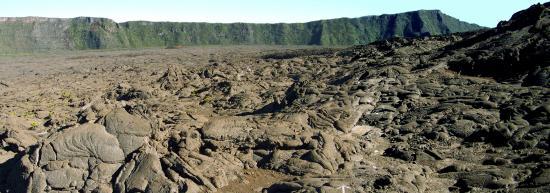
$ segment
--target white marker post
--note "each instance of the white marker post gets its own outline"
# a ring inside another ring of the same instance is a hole
[[[344,185],[341,186],[337,189],[341,189],[342,193],[346,193],[346,189],[351,189],[351,187]]]

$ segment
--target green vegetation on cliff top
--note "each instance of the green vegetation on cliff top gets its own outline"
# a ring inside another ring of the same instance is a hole
[[[134,21],[121,23],[117,23],[109,19],[84,17],[69,19],[32,18],[0,18],[0,51],[25,51],[63,49],[107,49],[157,47],[168,47],[182,45],[307,45],[350,45],[365,44],[379,40],[395,37],[412,37],[445,34],[483,29],[481,26],[460,21],[436,10],[422,10],[397,14],[314,21],[306,23],[280,24],[258,24],[236,23],[227,24],[213,23],[191,23]]]

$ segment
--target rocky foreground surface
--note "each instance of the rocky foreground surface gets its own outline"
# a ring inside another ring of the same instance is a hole
[[[302,49],[251,56],[227,51],[220,55],[210,54],[208,61],[201,62],[177,56],[159,55],[154,60],[138,54],[110,58],[111,66],[104,63],[70,68],[73,72],[35,71],[36,81],[11,79],[0,83],[0,121],[2,149],[0,153],[0,192],[254,192],[341,192],[340,186],[349,186],[348,192],[550,192],[550,65],[550,4],[536,5],[515,14],[510,21],[500,23],[497,28],[478,32],[412,39],[394,39],[346,49]],[[94,60],[105,61],[108,56],[66,58],[84,63]],[[75,90],[56,90],[55,84]],[[169,61],[169,66],[154,65]],[[198,56],[192,52],[188,57]]]

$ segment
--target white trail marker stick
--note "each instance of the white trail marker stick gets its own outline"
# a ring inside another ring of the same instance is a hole
[[[342,193],[346,193],[346,189],[351,189],[351,187],[344,185],[341,186],[337,188],[340,189],[341,189]]]

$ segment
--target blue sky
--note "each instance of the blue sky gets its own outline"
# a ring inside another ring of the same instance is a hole
[[[499,21],[509,19],[512,14],[529,6],[544,1],[530,0],[3,0],[0,9],[0,17],[12,17],[33,16],[66,18],[82,16],[104,17],[113,19],[118,22],[133,20],[167,21],[204,22],[220,22],[224,23],[239,22],[265,23],[292,22],[304,22],[322,19],[327,19],[345,17],[357,17],[369,15],[390,14],[422,9],[438,9],[449,15],[464,21],[475,23],[489,27],[494,27]]]

